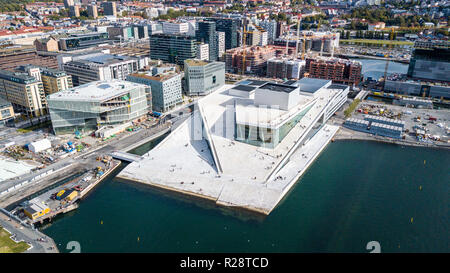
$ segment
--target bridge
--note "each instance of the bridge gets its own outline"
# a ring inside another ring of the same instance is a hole
[[[141,160],[144,157],[137,155],[120,151],[115,151],[109,154],[109,155],[113,157],[114,159],[118,159],[123,161],[132,162]]]

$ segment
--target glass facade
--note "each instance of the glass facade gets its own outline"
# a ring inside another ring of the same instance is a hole
[[[264,147],[269,148],[275,148],[298,123],[306,114],[310,110],[313,105],[311,105],[293,117],[288,121],[278,128],[269,128],[252,126],[244,124],[236,124],[236,140],[239,141],[256,146]]]

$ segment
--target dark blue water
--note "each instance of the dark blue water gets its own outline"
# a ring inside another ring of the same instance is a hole
[[[223,210],[208,202],[189,201],[143,186],[111,178],[103,182],[83,201],[78,209],[57,219],[42,230],[53,238],[62,252],[69,241],[80,241],[82,252],[368,252],[365,245],[370,241],[379,241],[382,252],[449,252],[449,211],[450,153],[446,150],[406,147],[372,142],[354,141],[338,141],[328,146],[279,206],[268,217],[259,218],[244,214],[238,217],[233,215],[236,211]],[[143,153],[153,145],[137,149],[136,153]]]

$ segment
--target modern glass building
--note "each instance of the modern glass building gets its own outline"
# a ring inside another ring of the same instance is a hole
[[[73,34],[68,38],[61,38],[59,41],[59,46],[61,50],[69,51],[74,50],[82,49],[96,46],[100,44],[108,43],[109,36],[107,32],[98,32],[100,33],[77,34]]]
[[[236,140],[253,145],[258,146],[269,148],[275,148],[297,124],[306,114],[310,110],[313,105],[311,104],[290,118],[285,121],[282,125],[276,127],[272,127],[254,126],[247,124],[242,124],[236,123]]]
[[[209,60],[212,61],[216,61],[218,57],[218,51],[216,27],[216,23],[212,21],[200,21],[202,22],[198,22],[198,28],[196,31],[196,37],[197,41],[202,42],[209,45]]]
[[[201,60],[196,60],[191,59],[185,60],[184,71],[185,71],[186,91],[187,95],[206,95],[216,90],[225,84],[225,63],[221,62],[209,62]]]
[[[446,41],[417,41],[414,46],[414,51],[409,64],[407,76],[415,79],[430,80],[442,82],[450,82],[448,74],[450,70],[450,42]]]
[[[169,71],[170,72],[154,75],[147,73],[135,73],[127,76],[127,81],[143,84],[151,87],[152,99],[152,104],[153,110],[164,112],[170,109],[176,105],[182,102],[181,74],[175,72]]]
[[[191,37],[186,35],[174,34],[158,34],[150,36],[150,58],[154,60],[160,60],[171,63],[182,65],[184,64],[184,60],[189,59],[195,59],[197,52],[197,42],[195,37]]]
[[[216,31],[224,32],[225,34],[225,50],[235,48],[239,46],[238,36],[239,24],[239,19],[229,18],[209,18],[206,20],[214,21],[216,24]]]
[[[140,118],[148,113],[148,95],[151,89],[147,86],[120,80],[111,80],[109,81],[96,81],[56,93],[47,96],[48,105],[53,128],[55,134],[61,134],[72,133],[76,131],[89,131],[96,130],[105,125],[123,124]]]

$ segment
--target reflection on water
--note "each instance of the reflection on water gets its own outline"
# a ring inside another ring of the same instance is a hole
[[[384,76],[385,67],[386,65],[386,61],[382,60],[367,59],[361,58],[355,58],[354,60],[360,61],[362,64],[362,74],[365,78],[372,77],[372,79],[377,80]],[[406,74],[408,69],[408,64],[401,63],[389,61],[388,70],[388,75],[394,73]]]

